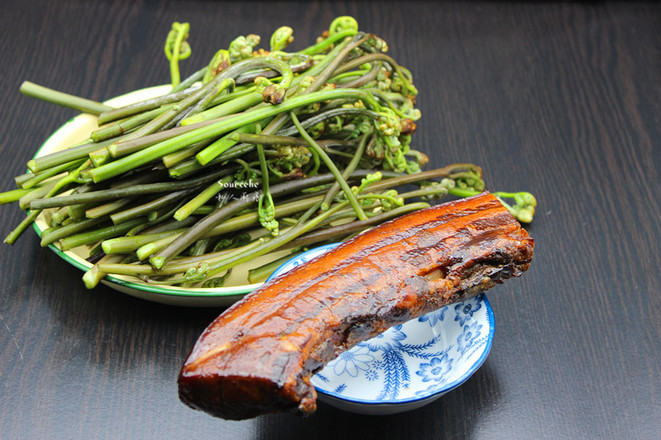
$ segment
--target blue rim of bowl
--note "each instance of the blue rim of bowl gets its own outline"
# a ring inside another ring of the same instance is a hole
[[[309,259],[315,258],[340,245],[342,243],[331,243],[328,244],[312,248],[300,254],[294,256],[287,260],[275,269],[265,282],[267,282],[285,272],[291,269],[287,267],[300,259],[315,253],[315,256]]]
[[[315,388],[320,395],[326,396],[338,400],[357,404],[375,406],[381,405],[386,406],[419,402],[437,397],[450,391],[458,387],[467,381],[485,362],[490,352],[493,342],[495,331],[495,319],[492,307],[485,293],[479,295],[485,305],[489,327],[489,332],[484,350],[481,355],[477,360],[464,374],[454,381],[447,384],[443,387],[423,396],[418,396],[402,399],[379,400],[379,401],[354,398],[345,396],[331,391],[327,391],[315,386]],[[311,249],[288,260],[276,269],[267,281],[285,272],[282,270],[295,261],[303,257],[312,253],[317,253],[314,258],[321,255],[327,251],[338,246],[341,243],[333,243]]]
[[[261,285],[263,283],[248,284],[239,286],[235,286],[215,288],[186,288],[188,289],[164,286],[154,286],[142,283],[124,280],[108,275],[104,279],[104,283],[115,284],[122,287],[144,292],[171,297],[175,296],[189,298],[219,298],[230,297],[238,295],[245,295]],[[82,257],[75,258],[60,249],[56,245],[52,244],[47,246],[58,256],[73,266],[85,272],[93,266],[89,263],[85,262]],[[37,158],[51,139],[72,124],[77,122],[77,119],[83,115],[81,114],[70,119],[53,132],[48,137],[42,144],[33,157]],[[157,91],[164,90],[166,86],[160,85],[131,92],[118,96],[107,101],[104,103],[110,103],[115,100],[124,99],[133,94],[138,94],[147,92],[153,90],[155,95]],[[40,238],[43,232],[37,224],[37,223],[33,223],[33,228]]]

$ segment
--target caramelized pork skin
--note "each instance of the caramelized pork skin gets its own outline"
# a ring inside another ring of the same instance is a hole
[[[183,365],[178,381],[180,399],[190,406],[226,419],[244,419],[270,412],[291,411],[306,415],[316,411],[316,392],[310,381],[312,375],[346,349],[389,328],[454,302],[466,300],[511,277],[518,276],[528,268],[533,255],[533,240],[499,201],[492,194],[484,193],[477,196],[439,205],[404,216],[378,226],[340,245],[327,253],[268,282],[225,311],[203,332]]]

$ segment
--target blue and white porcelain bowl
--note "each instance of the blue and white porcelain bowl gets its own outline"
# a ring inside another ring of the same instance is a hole
[[[487,297],[483,294],[464,302],[453,304],[392,328],[372,339],[358,344],[338,357],[312,378],[320,400],[340,409],[360,414],[383,415],[412,410],[428,404],[464,383],[485,362],[491,347],[495,329],[493,312]],[[336,246],[332,244],[312,249],[290,260],[277,269],[270,277],[276,276],[311,260]]]

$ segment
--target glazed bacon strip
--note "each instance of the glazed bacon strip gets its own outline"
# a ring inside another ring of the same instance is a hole
[[[310,381],[312,375],[341,353],[357,343],[373,337],[389,328],[449,304],[470,298],[528,269],[533,253],[533,240],[495,196],[485,193],[474,197],[439,205],[404,216],[378,226],[340,245],[327,253],[268,282],[225,311],[203,332],[184,364],[178,380],[180,399],[190,406],[227,419],[244,419],[271,412],[292,411],[305,415],[316,411],[316,392]]]

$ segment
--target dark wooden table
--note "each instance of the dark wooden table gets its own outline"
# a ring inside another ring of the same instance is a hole
[[[562,2],[280,2],[3,0],[1,17],[0,190],[12,189],[13,179],[50,133],[75,113],[21,96],[17,87],[26,79],[61,90],[99,100],[170,80],[160,43],[174,20],[191,22],[194,54],[190,66],[199,65],[238,35],[254,32],[267,38],[278,25],[292,25],[300,47],[309,42],[337,15],[352,14],[364,28],[388,40],[391,55],[414,72],[423,117],[413,143],[431,156],[432,167],[458,161],[481,164],[490,190],[531,190],[539,201],[537,216],[528,229],[536,240],[536,255],[530,272],[489,292],[496,318],[496,338],[486,363],[465,385],[420,410],[386,417],[352,415],[324,405],[309,419],[279,414],[241,422],[227,422],[187,408],[177,398],[175,378],[189,347],[220,310],[179,308],[151,303],[102,287],[87,292],[80,279],[80,272],[40,245],[31,230],[17,244],[0,248],[0,439],[292,439],[296,438],[461,439],[653,439],[661,433],[661,188],[661,6],[654,3]],[[24,216],[15,206],[0,208],[1,235],[6,235]]]

